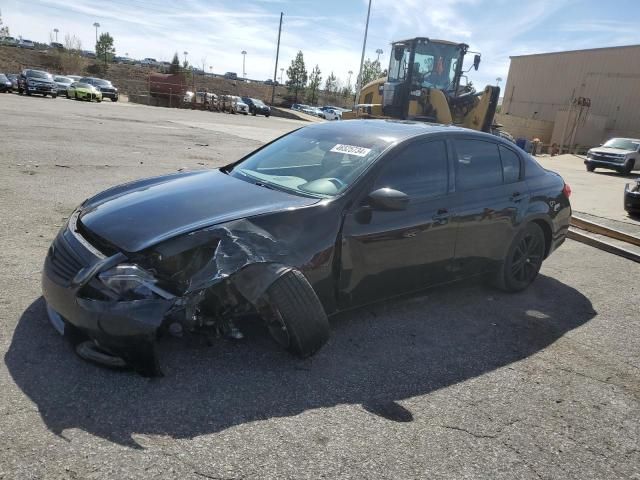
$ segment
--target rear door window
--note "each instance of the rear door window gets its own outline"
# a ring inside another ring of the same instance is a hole
[[[470,139],[457,139],[454,141],[456,152],[456,189],[462,191],[497,186],[503,184],[503,175],[501,162],[497,144],[489,141]]]
[[[376,188],[391,188],[403,192],[411,197],[428,198],[447,194],[448,176],[447,153],[445,141],[431,141],[412,144],[388,161],[379,175],[376,184]]]
[[[504,183],[513,183],[519,181],[521,173],[521,166],[520,157],[512,150],[503,146],[499,146],[500,155],[502,163]]]

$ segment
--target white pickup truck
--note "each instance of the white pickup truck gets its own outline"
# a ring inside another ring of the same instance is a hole
[[[592,172],[597,168],[603,168],[615,170],[626,175],[630,174],[634,170],[640,170],[640,139],[620,138],[612,138],[602,145],[591,149],[587,153],[585,163],[587,171]]]

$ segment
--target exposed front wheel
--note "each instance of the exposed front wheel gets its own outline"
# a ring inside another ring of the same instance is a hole
[[[545,241],[544,234],[540,226],[534,223],[530,223],[515,237],[507,252],[506,256],[496,277],[496,286],[502,290],[509,292],[515,292],[523,290],[531,284],[537,276],[541,267],[545,251]]]
[[[621,171],[622,174],[627,175],[631,174],[633,170],[634,166],[634,160],[628,160]]]
[[[324,345],[329,337],[330,329],[327,316],[314,290],[302,273],[293,270],[284,274],[271,285],[267,291],[267,300],[268,304],[265,315],[269,332],[276,342],[295,355],[304,358],[312,355]]]

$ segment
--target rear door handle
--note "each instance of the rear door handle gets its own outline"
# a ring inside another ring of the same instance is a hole
[[[523,198],[523,196],[521,192],[513,192],[510,197],[511,201],[516,202],[516,203],[521,201]]]

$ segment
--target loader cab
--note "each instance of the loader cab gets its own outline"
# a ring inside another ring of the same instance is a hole
[[[459,89],[464,57],[468,50],[468,45],[451,42],[420,37],[393,43],[387,80],[383,88],[383,112],[385,116],[407,119],[410,100],[419,100],[423,88],[435,88],[441,90],[449,97],[456,97]],[[473,65],[476,69],[480,56],[475,56]]]

